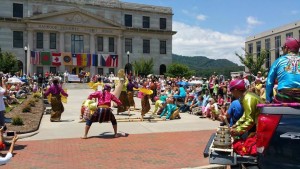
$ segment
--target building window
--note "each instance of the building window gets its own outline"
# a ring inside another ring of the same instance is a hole
[[[270,39],[268,38],[269,39],[265,39],[265,49],[267,53],[266,54],[266,62],[265,66],[266,68],[270,68],[271,59],[270,61],[271,57],[270,59]]]
[[[132,39],[130,38],[125,38],[125,52],[130,51],[128,52],[132,53]]]
[[[43,33],[41,32],[37,32],[36,36],[37,34],[36,47],[38,49],[43,49]]]
[[[143,40],[143,53],[150,53],[150,40]]]
[[[50,33],[50,49],[56,49],[56,33]]]
[[[293,32],[290,32],[286,34],[286,38],[292,38],[293,36]]]
[[[281,41],[281,36],[276,36],[275,39],[275,59],[279,58],[280,56]]]
[[[160,29],[166,29],[166,18],[160,18]]]
[[[21,31],[13,31],[13,47],[16,48],[23,48],[23,32]]]
[[[84,53],[84,44],[83,37],[84,39],[83,35],[76,35],[72,34],[71,37],[71,52],[74,53]]]
[[[132,15],[126,14],[125,15],[125,26],[128,27],[132,27]]]
[[[103,51],[103,37],[97,37],[97,50],[99,51]]]
[[[113,37],[109,37],[109,52],[114,52],[115,51],[114,48],[114,38]]]
[[[57,72],[57,68],[55,67],[50,67],[50,73],[56,74]]]
[[[21,4],[13,3],[13,17],[23,18],[23,4]]]
[[[104,73],[103,68],[98,68],[98,74],[100,75],[104,75]]]
[[[166,54],[166,41],[160,41],[160,54]]]
[[[143,16],[143,28],[150,28],[150,17],[146,16]]]
[[[253,53],[253,44],[251,43],[249,44],[248,45],[248,53],[251,54]]]
[[[256,49],[257,57],[261,56],[260,55],[261,49],[261,41],[257,41],[256,44]]]
[[[115,69],[113,68],[109,68],[109,74],[113,73],[114,75],[115,73]]]

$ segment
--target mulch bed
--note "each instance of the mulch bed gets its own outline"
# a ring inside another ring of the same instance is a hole
[[[22,104],[18,105],[15,107],[9,112],[5,113],[5,117],[8,118],[12,118],[18,116],[23,120],[24,125],[20,126],[12,125],[12,123],[6,123],[6,125],[9,131],[15,131],[19,134],[31,132],[38,130],[42,116],[43,116],[44,106],[43,100],[41,99],[38,100],[38,102],[35,102],[35,106],[33,107],[31,107],[31,111],[29,112],[22,112],[23,108],[27,105],[30,100],[34,99],[33,96],[34,95],[28,95],[26,100],[23,101]]]

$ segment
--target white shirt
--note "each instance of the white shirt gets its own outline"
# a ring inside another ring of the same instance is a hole
[[[1,87],[0,88],[0,111],[4,111],[5,110],[5,106],[3,98],[4,94],[6,91],[6,90]]]
[[[0,165],[3,165],[10,161],[11,157],[12,159],[12,154],[9,152],[8,152],[5,157],[0,157]]]

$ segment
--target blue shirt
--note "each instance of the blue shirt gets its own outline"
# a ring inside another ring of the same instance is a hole
[[[270,102],[272,101],[273,94],[273,90],[275,79],[279,80],[278,81],[278,91],[289,88],[300,88],[300,65],[299,60],[300,62],[300,56],[299,56],[295,54],[288,54],[283,56],[282,56],[276,60],[275,61],[272,65],[268,74],[268,77],[266,83],[266,100]]]
[[[230,105],[230,106],[227,112],[229,114],[230,118],[230,126],[233,126],[236,122],[237,121],[238,121],[243,114],[244,111],[242,106],[239,100],[234,100]]]

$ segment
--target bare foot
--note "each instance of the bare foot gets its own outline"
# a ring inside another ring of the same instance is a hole
[[[87,136],[83,136],[83,137],[80,138],[82,139],[88,139],[88,137]]]
[[[120,134],[118,133],[113,136],[116,138],[120,137]]]

